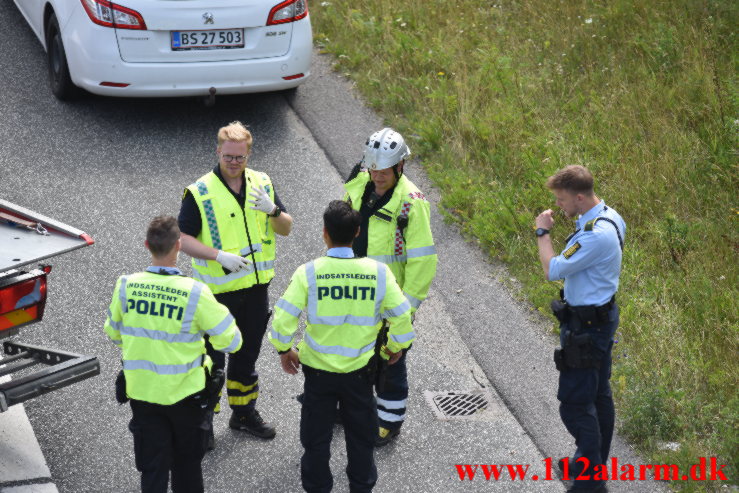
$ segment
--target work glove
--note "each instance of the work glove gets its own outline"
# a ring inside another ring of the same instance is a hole
[[[226,252],[219,250],[216,259],[217,262],[230,271],[235,272],[247,267],[250,263],[245,259],[238,255]]]
[[[252,192],[249,194],[255,199],[248,202],[254,205],[250,208],[253,210],[258,210],[267,214],[270,215],[274,214],[276,206],[263,186],[260,185],[258,188],[252,186]]]

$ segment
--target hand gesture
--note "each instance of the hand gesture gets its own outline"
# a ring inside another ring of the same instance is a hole
[[[554,226],[553,210],[549,209],[543,212],[537,217],[535,222],[536,228],[541,228],[549,230]]]
[[[276,206],[263,186],[258,187],[252,186],[252,191],[249,195],[255,200],[248,200],[252,205],[251,210],[258,210],[272,216],[275,212]]]

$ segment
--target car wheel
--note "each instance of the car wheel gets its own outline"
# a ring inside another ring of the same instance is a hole
[[[71,79],[65,51],[59,26],[56,16],[53,13],[49,19],[46,32],[47,48],[47,59],[49,75],[49,79],[52,92],[59,100],[72,100],[80,94],[79,88],[75,86]]]

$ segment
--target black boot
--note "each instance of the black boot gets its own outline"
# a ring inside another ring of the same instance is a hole
[[[265,422],[256,409],[252,409],[252,410],[243,415],[232,414],[229,423],[230,428],[237,430],[244,431],[261,438],[270,439],[274,438],[276,434],[276,428],[270,424]]]

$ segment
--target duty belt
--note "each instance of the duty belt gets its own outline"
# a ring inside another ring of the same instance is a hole
[[[607,322],[609,319],[609,314],[613,307],[616,306],[616,296],[614,295],[607,303],[598,306],[594,305],[590,305],[574,306],[567,304],[567,309],[580,320],[582,327],[586,328],[599,325],[599,323]]]

